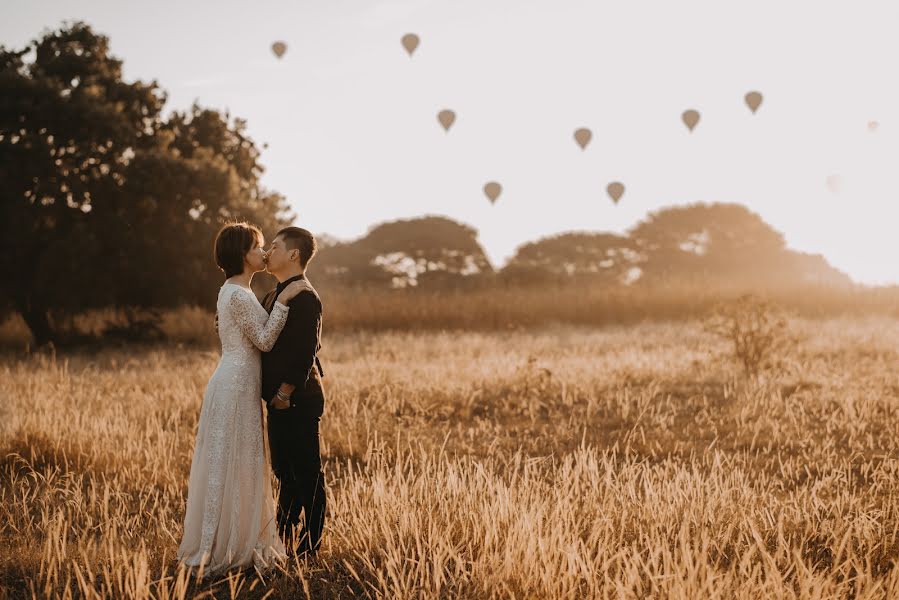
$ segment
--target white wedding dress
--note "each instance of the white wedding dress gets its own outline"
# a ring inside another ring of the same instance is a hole
[[[200,415],[190,475],[182,541],[178,550],[178,559],[187,566],[202,567],[205,575],[216,575],[228,570],[254,565],[262,569],[284,558],[285,550],[279,537],[275,517],[270,465],[264,434],[261,394],[260,352],[271,349],[287,319],[288,308],[279,302],[275,304],[270,316],[249,289],[226,282],[220,290],[217,303],[219,335],[222,347],[221,359],[206,388]]]

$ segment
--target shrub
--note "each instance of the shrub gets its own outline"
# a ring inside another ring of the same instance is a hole
[[[794,342],[789,334],[787,315],[779,306],[768,300],[752,294],[745,294],[734,300],[717,304],[704,324],[704,328],[711,333],[731,343],[733,357],[743,368],[745,374],[749,377],[757,377],[761,370],[781,365],[781,354]]]

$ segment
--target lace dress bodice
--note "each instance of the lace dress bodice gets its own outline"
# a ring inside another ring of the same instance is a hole
[[[261,370],[261,351],[270,351],[286,321],[289,308],[276,301],[270,316],[264,309],[250,290],[235,284],[225,283],[220,290],[217,304],[218,328],[222,351],[222,357],[216,374],[228,382],[229,387],[245,392],[261,384],[260,376]]]
[[[289,308],[279,302],[275,302],[271,315],[267,313],[251,291],[236,284],[226,283],[221,288],[217,303],[217,313],[219,317],[219,333],[223,356],[243,364],[254,361],[258,364],[260,357],[259,351],[267,352],[272,348],[287,318]]]

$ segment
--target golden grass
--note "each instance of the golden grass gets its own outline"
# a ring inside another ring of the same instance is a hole
[[[319,560],[264,575],[238,574],[211,585],[193,581],[171,563],[178,544],[191,450],[203,389],[217,361],[217,352],[166,347],[0,358],[0,597],[177,598],[193,597],[554,598],[891,598],[899,595],[899,320],[883,317],[791,322],[802,343],[786,358],[787,372],[751,383],[738,379],[739,368],[721,357],[727,348],[691,321],[593,329],[560,326],[527,332],[366,333],[327,335],[324,356],[329,399],[323,424],[323,447],[330,497],[325,541]]]
[[[705,317],[718,303],[730,302],[748,292],[763,296],[798,317],[815,318],[885,316],[899,319],[899,286],[872,288],[844,288],[820,285],[781,286],[769,288],[681,283],[669,285],[614,287],[586,283],[565,285],[536,282],[532,285],[490,285],[442,290],[417,288],[394,290],[371,287],[341,287],[325,282],[316,286],[323,299],[325,327],[331,332],[437,330],[496,331],[526,330],[560,324],[590,327],[631,324],[649,321],[687,320]],[[161,311],[160,331],[169,341],[211,348],[217,344],[211,308],[181,307]],[[100,336],[106,326],[122,327],[125,322],[123,312],[101,308],[69,317],[61,327],[68,336],[84,342]],[[31,337],[21,317],[13,315],[0,322],[0,347],[26,348]]]
[[[579,285],[560,285],[535,281],[530,287],[494,285],[481,288],[446,290],[411,289],[389,290],[318,287],[325,306],[325,319],[331,331],[384,330],[459,329],[480,331],[540,327],[555,324],[597,326],[702,318],[718,303],[731,301],[748,292],[764,296],[796,315],[808,318],[881,315],[899,318],[899,286],[875,288],[841,288],[818,285],[802,285],[773,287],[688,284],[622,287],[589,284]]]

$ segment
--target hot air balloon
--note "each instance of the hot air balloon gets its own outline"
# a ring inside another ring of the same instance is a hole
[[[871,133],[876,132],[879,127],[879,122],[875,120],[873,120],[868,122],[868,129]]]
[[[448,109],[444,109],[438,113],[438,120],[445,130],[448,132],[450,128],[453,124],[456,118],[454,111]]]
[[[838,174],[834,174],[827,177],[826,184],[829,190],[834,193],[840,193],[842,186],[842,178]]]
[[[745,95],[744,100],[754,115],[762,102],[763,98],[762,93],[755,91],[751,91]]]
[[[618,182],[611,182],[607,187],[607,192],[612,199],[616,205],[625,191],[625,187],[622,183]]]
[[[408,33],[402,37],[401,41],[403,46],[406,50],[410,57],[411,57],[418,46],[420,42],[419,38],[416,34],[412,33]]]
[[[502,191],[502,187],[499,183],[491,181],[484,185],[484,192],[493,205]]]
[[[698,123],[700,119],[700,114],[697,110],[689,109],[682,113],[682,120],[691,132],[692,132],[695,127]]]
[[[285,53],[287,49],[287,44],[282,41],[277,41],[272,44],[271,48],[276,57],[280,59]]]
[[[574,138],[583,151],[592,139],[592,132],[587,128],[578,128],[574,133]]]

